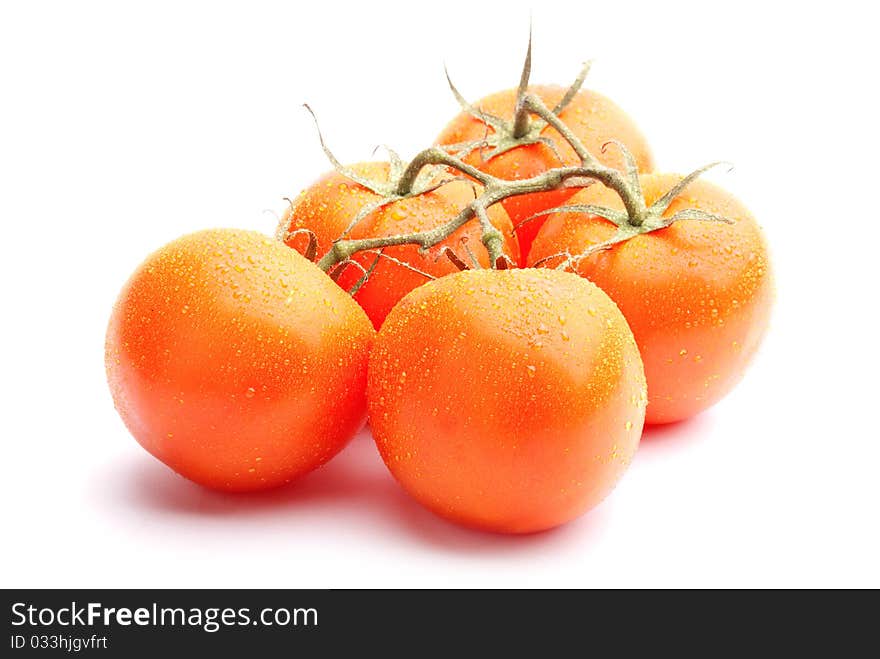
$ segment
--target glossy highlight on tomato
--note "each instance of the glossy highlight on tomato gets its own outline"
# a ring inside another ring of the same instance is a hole
[[[692,417],[724,397],[740,380],[764,337],[773,301],[773,281],[766,241],[750,212],[733,195],[706,181],[696,180],[675,199],[664,216],[671,216],[684,208],[695,208],[734,220],[732,224],[681,220],[666,228],[640,235],[581,261],[576,271],[603,289],[617,303],[632,328],[644,362],[648,385],[647,423],[668,423]],[[531,265],[564,251],[577,255],[612,236],[616,228],[602,218],[573,213],[550,214],[535,240],[527,260]],[[620,199],[608,189],[597,184],[580,192],[569,200],[568,204],[592,204],[622,210]],[[649,205],[682,179],[678,175],[650,174],[641,176],[641,186]],[[554,268],[562,258],[552,258],[543,265]]]
[[[253,231],[211,230],[183,236],[150,255],[124,286],[113,310],[106,336],[105,360],[109,384],[117,410],[131,433],[145,449],[180,474],[210,488],[233,491],[258,490],[285,484],[331,459],[364,423],[367,358],[375,332],[361,308],[316,266],[278,242]]]
[[[532,269],[495,271],[471,270],[433,281],[411,292],[394,308],[379,332],[369,363],[368,397],[372,431],[384,461],[405,490],[432,511],[454,522],[486,530],[509,533],[534,532],[563,524],[595,506],[608,494],[627,467],[639,443],[646,400],[643,370],[636,344],[622,315],[608,296],[590,282],[569,273]]]

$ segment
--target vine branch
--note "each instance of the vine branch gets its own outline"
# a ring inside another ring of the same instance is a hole
[[[525,179],[511,180],[498,178],[467,163],[463,160],[478,144],[463,144],[454,154],[449,147],[433,146],[420,152],[406,165],[395,154],[391,179],[386,183],[368,182],[363,184],[375,192],[382,191],[382,197],[369,212],[396,201],[430,192],[454,180],[461,180],[462,176],[437,181],[429,169],[452,170],[482,185],[480,192],[448,222],[428,230],[390,236],[349,239],[349,232],[369,211],[358,213],[347,230],[316,263],[323,271],[330,272],[359,252],[371,251],[377,255],[372,267],[383,257],[382,250],[388,247],[407,244],[417,245],[424,251],[444,241],[475,217],[480,224],[482,242],[493,268],[504,268],[509,264],[503,252],[503,234],[491,223],[488,213],[490,207],[511,197],[575,187],[585,187],[596,180],[613,191],[621,198],[625,212],[588,205],[563,206],[547,210],[525,220],[522,224],[542,215],[558,212],[586,213],[603,217],[619,228],[612,240],[594,246],[582,255],[566,255],[565,263],[570,266],[589,255],[640,234],[664,228],[678,220],[730,221],[695,209],[681,211],[669,219],[663,217],[671,202],[689,184],[715,163],[692,172],[650,206],[646,204],[639,181],[639,172],[634,158],[622,143],[613,140],[603,145],[602,152],[611,144],[621,151],[624,163],[623,171],[605,165],[592,154],[569,127],[558,116],[579,90],[589,69],[588,62],[562,101],[551,110],[540,98],[527,90],[531,66],[531,36],[517,93],[514,121],[509,125],[501,119],[484,113],[469,105],[449,80],[450,87],[465,110],[491,127],[498,138],[492,157],[519,145],[553,142],[539,133],[549,126],[572,147],[580,162],[576,165],[562,165]],[[350,173],[330,153],[322,140],[322,146],[338,170],[346,176]],[[360,177],[349,177],[361,184]],[[479,143],[488,144],[488,138]]]

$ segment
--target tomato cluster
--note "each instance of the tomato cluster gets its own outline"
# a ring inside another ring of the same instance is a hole
[[[138,443],[181,475],[212,489],[246,491],[282,485],[326,462],[344,447],[368,417],[384,463],[407,492],[437,514],[470,527],[509,533],[532,532],[557,526],[591,509],[611,491],[636,452],[644,424],[686,420],[721,399],[739,380],[765,333],[773,295],[767,245],[748,209],[726,191],[694,178],[655,172],[651,151],[634,122],[610,100],[585,89],[529,86],[523,85],[467,105],[440,134],[436,144],[406,164],[393,153],[390,161],[339,165],[292,200],[273,239],[250,231],[208,230],[182,237],[149,256],[124,286],[112,314],[106,338],[106,372],[117,409]]]

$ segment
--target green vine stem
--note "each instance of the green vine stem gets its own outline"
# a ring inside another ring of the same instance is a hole
[[[530,122],[529,110],[523,102],[527,92],[529,80],[531,73],[532,45],[532,35],[530,29],[527,51],[521,76],[517,92],[517,101],[512,128],[512,137],[516,140],[520,140],[526,136],[529,132]]]
[[[474,179],[483,186],[482,192],[447,223],[426,231],[382,237],[337,240],[332,247],[317,263],[320,268],[327,271],[358,252],[405,244],[416,244],[425,250],[447,239],[463,225],[475,218],[480,222],[483,242],[494,268],[499,264],[503,237],[488,220],[485,209],[510,197],[570,187],[583,187],[584,179],[597,180],[615,190],[621,197],[631,217],[637,222],[643,222],[644,203],[622,173],[599,163],[560,120],[536,96],[526,95],[523,106],[550,123],[572,144],[582,161],[581,165],[555,168],[529,178],[517,180],[500,179],[477,169],[439,147],[431,147],[418,154],[403,171],[393,192],[394,198],[403,199],[413,193],[412,186],[426,167],[441,165],[455,170]]]
[[[577,165],[552,168],[530,178],[511,180],[498,178],[464,162],[462,158],[475,148],[476,144],[459,145],[456,153],[449,152],[449,147],[429,147],[418,154],[406,165],[392,151],[392,173],[387,183],[365,182],[356,176],[351,179],[382,195],[381,200],[358,213],[347,230],[316,263],[323,271],[330,272],[359,252],[374,251],[377,262],[385,248],[405,244],[417,245],[424,251],[446,240],[461,227],[476,218],[480,225],[482,242],[489,256],[492,267],[500,269],[509,265],[502,251],[503,236],[489,221],[487,209],[504,200],[516,196],[575,187],[581,188],[596,181],[611,189],[621,198],[625,211],[589,205],[562,206],[544,211],[526,220],[557,212],[586,213],[602,217],[619,227],[612,238],[580,255],[558,254],[566,259],[561,267],[573,267],[576,261],[640,234],[662,229],[679,220],[717,221],[726,222],[730,220],[695,209],[685,209],[668,218],[663,216],[675,198],[695,179],[718,162],[699,169],[685,177],[650,206],[646,204],[640,185],[638,169],[634,158],[622,143],[612,140],[602,148],[614,147],[621,151],[624,161],[623,171],[602,164],[557,115],[580,88],[587,71],[586,67],[560,103],[552,110],[527,89],[531,60],[531,38],[519,87],[515,118],[512,125],[469,106],[449,81],[454,94],[471,112],[495,130],[507,131],[500,145],[496,144],[494,150],[547,140],[537,134],[550,125],[574,150],[581,162]],[[432,191],[453,180],[461,180],[462,176],[448,178],[451,169],[483,186],[473,200],[447,222],[429,230],[397,235],[351,239],[347,237],[353,226],[367,214],[393,202]],[[321,137],[322,147],[336,168],[345,175],[349,173],[330,152]],[[370,276],[371,267],[360,284]]]

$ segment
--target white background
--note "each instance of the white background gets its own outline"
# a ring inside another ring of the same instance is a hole
[[[869,3],[554,2],[534,11],[534,81],[569,83],[587,57],[596,60],[587,84],[611,97],[635,117],[652,142],[661,170],[685,171],[713,159],[731,159],[737,169],[711,177],[746,200],[768,232],[777,271],[778,299],[770,335],[746,380],[727,400],[689,423],[647,431],[633,467],[603,506],[561,529],[527,537],[501,537],[462,530],[434,517],[409,500],[387,474],[368,436],[361,436],[331,464],[284,491],[242,498],[206,492],[171,473],[137,446],[115,414],[103,376],[103,333],[113,300],[126,277],[147,253],[182,233],[219,225],[273,230],[273,211],[328,167],[301,102],[308,101],[320,116],[327,139],[344,161],[369,159],[374,146],[387,142],[410,155],[430,141],[457,109],[443,81],[443,62],[470,98],[515,84],[528,31],[529,5],[508,0],[493,7],[475,2],[409,3],[80,3],[4,2],[0,11],[0,209],[2,224],[2,417],[0,424],[3,541],[0,545],[0,586],[235,586],[274,587],[421,586],[880,586],[878,382],[878,130],[876,18]]]

